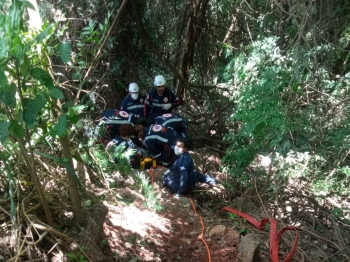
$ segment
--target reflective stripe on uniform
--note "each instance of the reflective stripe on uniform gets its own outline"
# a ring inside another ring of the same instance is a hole
[[[163,142],[167,143],[168,141],[169,140],[158,135],[149,135],[151,136],[146,136],[145,141],[149,140],[150,139],[157,139]]]
[[[180,118],[174,118],[172,119],[171,119],[164,121],[162,125],[164,125],[164,126],[169,123],[176,122],[182,122],[182,119]]]
[[[126,142],[124,141],[122,142],[118,145],[117,146],[119,147],[127,145],[126,144]]]
[[[161,156],[161,153],[158,154],[153,157],[157,158]]]
[[[140,108],[144,108],[144,107],[143,103],[142,105],[137,105],[129,106],[128,105],[127,110],[130,110]]]
[[[111,119],[103,122],[106,124],[122,124],[120,125],[125,124],[129,124],[133,126],[134,125],[127,120],[117,119],[119,120],[115,119]]]
[[[158,103],[153,103],[153,106],[160,107],[164,107],[165,104],[168,104],[166,103],[162,103],[164,104]]]

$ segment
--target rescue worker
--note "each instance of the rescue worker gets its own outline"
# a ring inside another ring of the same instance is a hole
[[[139,86],[135,83],[131,83],[130,82],[128,92],[129,90],[129,95],[124,98],[121,103],[121,110],[125,111],[136,116],[136,117],[143,116],[144,114],[144,104],[146,96],[140,95],[139,92]]]
[[[187,131],[188,125],[186,119],[181,116],[181,115],[173,113],[167,113],[156,117],[155,120],[156,123],[164,126],[173,128],[181,137],[187,137]]]
[[[144,116],[154,119],[158,116],[163,115],[161,114],[171,113],[174,108],[180,105],[180,101],[175,95],[169,88],[165,87],[166,82],[164,77],[161,75],[157,75],[154,79],[154,88],[151,89],[146,98],[144,105]]]
[[[140,159],[141,157],[145,157],[147,155],[147,151],[142,148],[138,146],[138,140],[133,136],[134,134],[134,129],[131,125],[127,124],[124,124],[120,126],[119,131],[119,135],[116,135],[113,140],[108,143],[106,149],[109,150],[113,145],[117,147],[119,153],[127,152],[125,151],[129,149],[130,148],[135,150],[131,151],[129,155],[127,157],[128,162],[132,168],[136,168],[135,169],[140,167]],[[115,157],[115,163],[118,163],[118,159],[119,158]]]
[[[138,137],[141,138],[149,153],[152,156],[157,160],[161,162],[165,167],[170,167],[175,159],[174,147],[179,136],[176,131],[171,128],[162,126],[157,124],[154,124],[149,127],[144,128],[138,125],[135,126],[135,131]]]
[[[176,162],[169,169],[164,175],[163,180],[163,184],[169,187],[175,194],[176,198],[180,197],[183,193],[187,193],[191,191],[195,186],[197,182],[206,183],[214,187],[217,183],[216,179],[207,174],[202,174],[196,170],[194,170],[194,165],[193,160],[191,156],[187,150],[190,145],[189,140],[185,138],[179,138],[176,143],[176,146],[174,147],[174,151],[177,156]]]
[[[137,118],[132,114],[127,113],[126,111],[123,111],[112,109],[106,111],[101,114],[101,118],[98,124],[95,129],[94,133],[95,137],[102,136],[102,140],[104,144],[105,144],[113,139],[119,133],[118,131],[121,125],[126,124],[127,124],[133,127],[137,120]],[[105,128],[105,132],[101,132],[101,127],[104,126]]]

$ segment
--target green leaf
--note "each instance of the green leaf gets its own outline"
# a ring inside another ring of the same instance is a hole
[[[80,154],[73,154],[72,156],[75,160],[79,162],[84,163],[84,161],[81,156]]]
[[[68,163],[61,159],[57,158],[53,156],[39,151],[35,151],[36,154],[43,156],[52,160],[53,160],[61,165],[67,169],[67,170],[73,177],[77,182],[78,185],[80,189],[82,189],[80,181],[74,170]]]
[[[8,85],[8,81],[7,76],[6,76],[4,71],[3,68],[0,67],[0,87],[6,86]]]
[[[20,70],[23,76],[25,76],[27,73],[30,65],[30,61],[26,54],[24,54],[23,61],[23,63],[19,65]]]
[[[46,103],[46,99],[44,95],[37,95],[35,99],[24,98],[23,101],[24,107],[23,118],[25,122],[30,128],[34,126],[36,118],[37,118],[38,114],[44,107]]]
[[[12,85],[0,86],[0,100],[6,105],[13,108],[16,106],[16,85],[13,83],[10,84]]]
[[[74,124],[76,124],[79,120],[79,118],[75,111],[72,107],[69,107],[69,108],[66,114],[71,122]]]
[[[17,120],[11,120],[10,122],[9,131],[10,133],[20,139],[22,139],[24,136],[24,130],[23,126],[19,124]]]
[[[22,126],[23,122],[23,113],[22,109],[20,109],[18,110],[17,119],[20,125],[21,124]]]
[[[26,7],[35,11],[36,10],[34,6],[28,1],[24,0],[19,0],[19,2],[22,2],[24,7]]]
[[[24,51],[23,49],[23,45],[20,37],[17,34],[12,41],[11,48],[10,53],[11,51],[11,55],[20,60],[23,60]]]
[[[64,96],[62,92],[59,88],[55,87],[52,88],[48,90],[48,95],[53,98],[59,99],[64,98]]]
[[[8,56],[9,46],[6,41],[6,38],[2,36],[0,39],[0,63],[5,62],[7,60]]]
[[[290,142],[288,139],[285,143],[284,141],[283,148],[283,152],[287,153],[286,152],[290,149]]]
[[[65,63],[69,62],[71,53],[71,47],[69,42],[67,41],[61,44],[60,45],[59,49],[60,53],[60,57],[63,63]]]
[[[66,116],[61,116],[58,121],[58,123],[56,127],[56,134],[59,136],[64,136],[65,132],[66,134],[67,126],[67,120]]]
[[[53,81],[50,75],[42,69],[40,68],[33,68],[30,73],[33,78],[39,81],[40,81],[41,84],[46,86],[47,87],[52,87],[53,85]]]
[[[0,142],[3,143],[7,140],[9,131],[8,130],[10,123],[8,121],[4,120],[0,120]]]
[[[53,25],[54,24],[49,24],[43,31],[36,36],[36,39],[38,43],[39,43],[45,39],[49,33],[49,31]]]

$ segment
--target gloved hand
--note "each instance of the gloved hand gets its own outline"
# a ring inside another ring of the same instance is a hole
[[[113,140],[109,142],[106,147],[106,150],[109,150],[114,144]]]
[[[162,109],[167,110],[171,108],[172,106],[172,104],[170,103],[166,104],[165,104]]]
[[[175,194],[174,197],[174,198],[179,199],[180,195],[179,194]]]
[[[147,157],[148,153],[147,150],[143,149],[144,148],[137,147],[137,152],[140,156],[145,157]]]
[[[127,141],[128,144],[130,148],[135,149],[138,147],[133,143],[131,139]]]

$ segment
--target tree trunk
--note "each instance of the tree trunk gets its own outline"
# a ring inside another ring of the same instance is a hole
[[[190,12],[190,18],[187,25],[187,32],[184,50],[181,61],[180,69],[180,73],[185,82],[188,82],[189,78],[189,71],[193,66],[194,62],[195,48],[198,41],[201,33],[205,24],[205,17],[208,6],[208,0],[197,0],[192,2],[192,8]],[[185,86],[179,82],[177,86],[177,95],[181,100],[185,100]]]
[[[68,180],[68,190],[71,200],[72,204],[73,214],[75,220],[78,224],[82,224],[84,221],[84,217],[82,208],[81,203],[81,197],[79,191],[78,184],[75,178],[71,175],[67,169],[66,172]],[[64,138],[60,137],[59,141],[60,141],[62,153],[63,158],[68,160],[68,164],[74,169],[70,147],[69,138],[68,133]]]
[[[133,15],[135,22],[138,28],[141,40],[145,46],[151,50],[154,54],[158,56],[158,57],[180,81],[183,85],[187,85],[187,81],[185,80],[184,79],[177,69],[172,63],[171,61],[164,56],[162,54],[158,47],[156,46],[152,40],[141,19],[141,15],[139,10],[139,6],[136,0],[131,0],[132,5]]]
[[[76,180],[70,172],[66,168],[66,173],[68,180],[68,190],[71,200],[73,212],[73,216],[75,220],[78,224],[83,224],[84,220],[83,210],[81,204],[81,197],[79,191],[78,184]],[[67,162],[71,167],[74,171],[74,166],[71,153],[69,136],[67,133],[64,137],[60,137],[59,140],[61,146],[62,156]],[[59,102],[57,99],[57,103],[53,102],[54,107],[53,113],[56,119],[62,114],[62,110]]]

